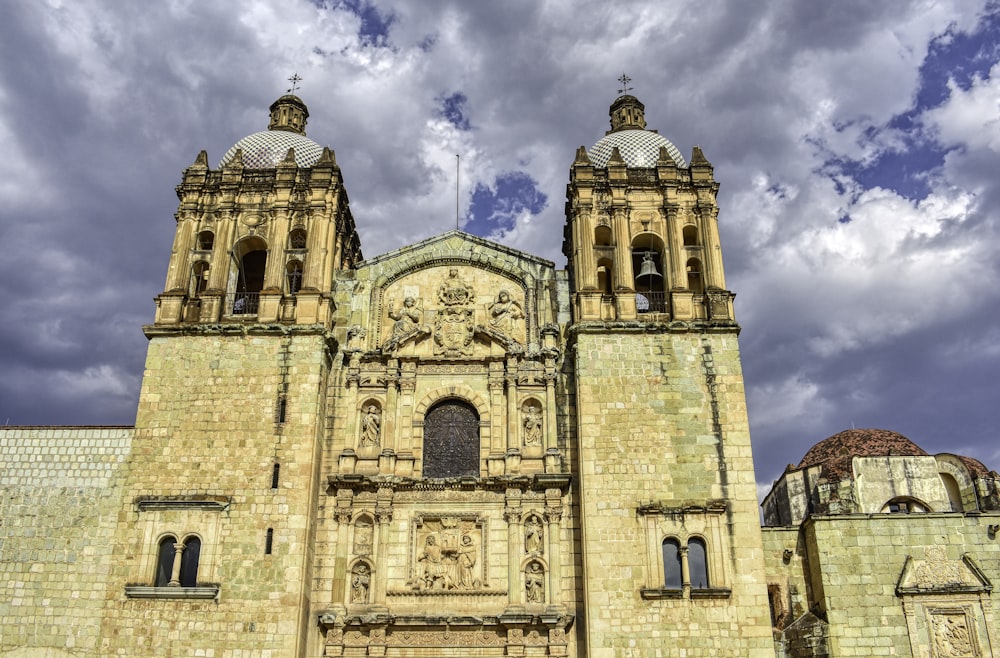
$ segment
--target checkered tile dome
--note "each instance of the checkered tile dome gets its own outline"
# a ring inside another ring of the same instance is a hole
[[[668,140],[656,132],[646,130],[631,129],[611,132],[600,140],[589,150],[588,155],[594,166],[601,167],[606,167],[613,148],[617,146],[628,168],[652,168],[656,166],[660,147],[665,147],[668,154],[680,168],[685,168],[687,165],[679,150]]]
[[[245,167],[254,169],[273,168],[285,158],[289,148],[295,148],[295,163],[300,167],[312,167],[322,155],[323,147],[301,134],[284,130],[267,130],[244,137],[228,150],[220,162],[219,167],[229,164],[238,149],[242,149],[243,163]]]

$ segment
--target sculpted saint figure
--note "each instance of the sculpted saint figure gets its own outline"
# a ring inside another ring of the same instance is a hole
[[[448,278],[440,285],[438,293],[440,302],[446,306],[465,305],[473,303],[475,299],[475,295],[472,288],[461,279],[457,268],[449,268]]]
[[[451,589],[451,580],[448,574],[448,567],[442,553],[442,548],[438,545],[436,535],[432,534],[425,539],[425,546],[418,562],[423,563],[423,586],[427,589]]]
[[[391,302],[388,314],[390,318],[395,321],[393,325],[392,334],[392,338],[397,338],[405,335],[417,329],[422,318],[422,311],[417,304],[415,299],[411,296],[407,296],[404,300],[403,307],[396,311]]]
[[[368,599],[368,594],[370,583],[370,571],[366,564],[361,563],[356,566],[353,572],[351,587],[351,601],[354,603],[366,603]]]
[[[376,405],[370,405],[362,421],[361,445],[364,447],[371,447],[379,445],[381,417],[381,413]]]
[[[525,549],[527,553],[538,553],[542,551],[542,528],[537,516],[530,516],[525,527]]]
[[[541,444],[542,436],[542,416],[539,409],[534,405],[526,403],[522,409],[523,418],[524,438],[525,445],[536,446]]]
[[[509,336],[515,333],[519,320],[523,319],[524,315],[520,304],[512,299],[507,290],[501,290],[498,295],[496,300],[490,303],[489,308],[490,319],[489,323],[492,328],[504,334]]]
[[[458,570],[458,580],[457,587],[464,589],[472,589],[474,586],[474,577],[473,573],[476,563],[476,546],[471,536],[467,534],[462,536],[458,550],[457,562]]]
[[[528,603],[544,603],[544,572],[541,566],[538,562],[532,562],[529,566],[525,573],[526,599]]]

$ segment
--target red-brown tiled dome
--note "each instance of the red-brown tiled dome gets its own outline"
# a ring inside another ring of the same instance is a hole
[[[901,434],[889,430],[873,429],[850,429],[831,436],[814,445],[806,454],[798,465],[798,469],[819,465],[823,466],[823,474],[828,478],[841,480],[852,475],[851,462],[854,457],[907,456],[928,456],[928,453]]]

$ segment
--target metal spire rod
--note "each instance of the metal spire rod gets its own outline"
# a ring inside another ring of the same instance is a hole
[[[455,226],[458,231],[460,227],[459,210],[459,200],[460,178],[460,155],[456,153],[456,224]]]
[[[287,91],[287,93],[293,93],[298,87],[298,83],[303,79],[295,72],[288,80],[293,84]]]
[[[617,90],[622,95],[626,94],[634,88],[627,85],[633,80],[624,73],[617,79],[621,84],[621,88]]]

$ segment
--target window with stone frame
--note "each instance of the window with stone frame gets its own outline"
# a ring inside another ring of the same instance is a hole
[[[724,506],[674,508],[654,503],[639,508],[638,512],[644,523],[648,570],[647,585],[639,590],[643,599],[684,598],[728,598],[731,594],[728,583],[725,557],[728,553],[728,536],[726,530]]]
[[[424,421],[423,457],[423,476],[431,478],[443,478],[467,476],[478,476],[480,472],[480,448],[479,415],[473,406],[461,400],[449,399],[436,404],[426,413]]]

